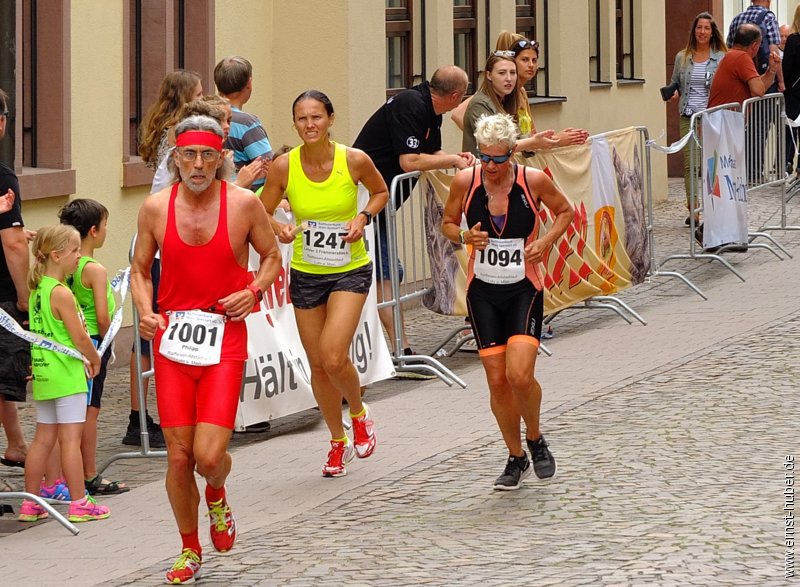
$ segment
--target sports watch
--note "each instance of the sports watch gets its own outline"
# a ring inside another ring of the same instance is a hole
[[[358,213],[365,216],[367,220],[366,225],[368,225],[372,222],[373,218],[373,214],[367,210],[363,210]]]
[[[257,302],[261,302],[263,299],[263,291],[258,287],[252,283],[246,286],[246,290],[247,289],[252,292]]]

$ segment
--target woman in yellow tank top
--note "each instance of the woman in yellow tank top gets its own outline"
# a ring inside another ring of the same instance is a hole
[[[272,214],[285,192],[295,218],[295,225],[272,222],[280,242],[293,244],[290,278],[290,292],[300,337],[310,364],[312,389],[331,435],[331,448],[321,474],[327,478],[346,475],[345,465],[355,457],[366,458],[372,454],[376,443],[372,419],[367,407],[361,400],[358,374],[349,357],[349,350],[372,279],[372,266],[362,239],[365,228],[388,201],[388,188],[372,161],[363,151],[335,143],[330,138],[329,130],[334,121],[333,106],[326,95],[316,90],[307,90],[295,100],[292,107],[294,124],[303,144],[273,160],[261,198],[268,212]],[[347,400],[353,425],[353,443],[345,434],[341,416],[342,397]],[[364,209],[358,209],[357,195],[359,182],[371,193]]]

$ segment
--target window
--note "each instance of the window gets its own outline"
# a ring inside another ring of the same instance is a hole
[[[19,177],[21,189],[26,200],[75,193],[75,172],[71,168],[70,85],[69,0],[20,0],[0,3],[0,35],[3,45],[0,58],[0,85],[9,95],[9,118],[7,122],[8,141],[4,141],[2,159],[14,168]]]
[[[548,41],[548,0],[516,0],[516,32],[531,40],[537,40],[540,46],[539,57],[539,67],[537,75],[525,86],[530,96],[537,96],[541,97],[550,96]]]
[[[477,47],[477,11],[476,0],[453,0],[454,10],[453,16],[454,42],[454,63],[466,71],[469,79],[467,93],[471,94],[475,92],[478,86]]]
[[[608,27],[605,17],[608,13],[608,0],[588,0],[589,18],[589,42],[590,54],[589,58],[590,82],[594,84],[610,85],[610,73],[608,69]]]
[[[616,0],[615,17],[616,43],[616,67],[617,79],[625,79],[632,80],[636,79],[635,44],[634,29],[634,0]]]
[[[386,0],[386,30],[387,46],[386,50],[387,60],[387,78],[386,82],[387,98],[413,85],[413,75],[412,32],[413,28],[412,17],[412,0]]]
[[[204,93],[214,93],[213,72],[214,25],[213,0],[169,0],[126,0],[127,4],[125,29],[128,33],[126,40],[126,69],[124,94],[126,101],[124,106],[125,118],[123,137],[123,186],[147,185],[151,182],[152,174],[144,165],[138,155],[138,141],[139,125],[150,106],[157,98],[159,86],[166,73],[181,68],[197,72],[201,76]]]

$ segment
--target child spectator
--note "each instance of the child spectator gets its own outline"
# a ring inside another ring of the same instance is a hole
[[[89,199],[75,199],[63,207],[58,214],[61,223],[75,228],[81,236],[81,258],[76,271],[67,281],[83,313],[88,333],[99,348],[110,326],[112,316],[116,307],[112,289],[109,283],[106,268],[94,259],[95,249],[102,247],[107,236],[108,210],[99,202]],[[107,364],[111,355],[110,346],[102,356],[100,369],[92,381],[89,391],[89,401],[81,444],[84,471],[85,487],[90,495],[123,493],[130,489],[123,484],[103,479],[98,475],[96,459],[97,425],[106,375]]]
[[[37,414],[37,425],[34,439],[27,454],[25,472],[26,492],[37,493],[46,467],[46,461],[58,439],[60,447],[62,466],[70,493],[74,498],[70,503],[68,519],[74,523],[107,518],[110,514],[109,508],[97,504],[91,496],[77,497],[84,494],[80,447],[86,413],[87,385],[84,364],[90,378],[100,370],[100,358],[86,331],[82,316],[74,296],[65,283],[66,277],[77,269],[80,258],[80,236],[73,227],[62,225],[42,227],[32,245],[34,262],[28,275],[30,330],[62,345],[77,350],[85,357],[85,361],[35,345],[31,348],[33,381],[33,393]],[[19,515],[20,521],[35,521],[47,516],[46,510],[32,501],[24,500]]]

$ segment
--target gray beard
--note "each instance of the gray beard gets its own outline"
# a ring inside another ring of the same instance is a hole
[[[181,175],[181,178],[185,187],[194,193],[201,193],[208,189],[212,183],[214,178],[210,178],[205,182],[203,184],[197,185],[191,183],[187,180],[191,177],[191,173],[188,178]]]

